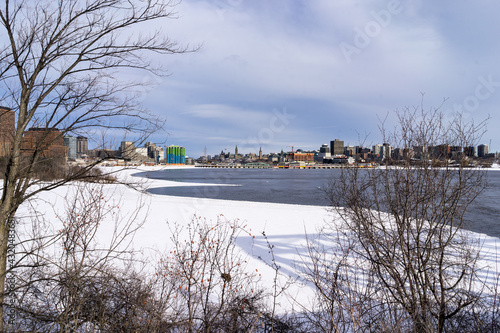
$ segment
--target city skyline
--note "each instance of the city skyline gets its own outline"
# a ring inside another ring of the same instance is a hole
[[[247,156],[251,155],[260,156],[266,156],[276,154],[285,153],[302,152],[306,153],[315,152],[321,153],[326,145],[331,155],[350,155],[355,153],[345,153],[354,148],[357,149],[367,149],[372,152],[376,151],[377,148],[382,149],[386,145],[391,149],[404,149],[387,143],[382,144],[380,143],[369,146],[349,145],[345,145],[341,139],[335,139],[327,143],[320,145],[316,148],[310,149],[304,149],[300,148],[296,149],[293,147],[287,146],[292,149],[284,149],[277,151],[262,152],[260,148],[258,153],[240,151],[237,145],[231,150],[223,149],[218,153],[207,153],[206,156],[215,157],[221,154],[232,156]],[[484,154],[493,153],[500,154],[500,152],[492,151],[490,146],[488,144],[480,143],[474,146],[470,146],[460,147],[462,152],[467,156],[483,157]],[[337,145],[337,149],[341,149],[343,152],[337,151],[336,153],[332,153],[332,148],[335,141],[342,145]],[[445,144],[440,145],[425,147],[425,149],[446,146],[450,148],[458,147],[460,146],[453,146]],[[185,155],[191,158],[201,158],[206,155],[194,156]],[[418,147],[417,146],[410,148],[413,150],[424,147]],[[380,151],[375,153],[379,155]],[[472,147],[473,151],[469,152]]]

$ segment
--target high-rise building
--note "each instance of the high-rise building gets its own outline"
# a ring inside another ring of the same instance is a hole
[[[122,141],[120,145],[120,153],[122,158],[128,160],[133,160],[136,156],[135,146],[134,142],[130,141]]]
[[[382,154],[383,146],[379,144],[375,144],[377,145],[373,145],[372,150],[373,155],[378,156],[380,156]]]
[[[82,136],[79,136],[76,138],[77,142],[77,149],[76,147],[77,158],[81,158],[85,155],[88,155],[88,140],[86,137]]]
[[[334,141],[330,141],[330,150],[332,155],[343,155],[344,153],[344,141],[338,140],[340,139],[335,139]]]
[[[482,158],[483,157],[489,153],[489,146],[486,144],[482,144],[477,147],[477,153],[478,157]]]
[[[320,148],[319,152],[316,157],[315,155],[315,160],[320,163],[323,163],[324,159],[331,159],[331,157],[330,148],[328,144],[323,144]]]
[[[421,145],[418,146],[413,146],[413,150],[415,158],[422,160],[426,160],[429,159],[428,147]]]
[[[168,147],[166,147],[166,164],[185,164],[185,147],[184,147],[172,145]]]
[[[476,155],[476,147],[472,146],[467,146],[469,147],[464,147],[464,154],[468,157],[475,157]]]
[[[432,156],[437,159],[446,159],[450,157],[451,155],[451,149],[450,145],[446,144],[442,144],[442,145],[433,146],[432,149]]]
[[[390,159],[392,156],[392,148],[389,143],[384,143],[382,146],[381,155],[382,159]]]
[[[10,154],[15,133],[15,112],[8,108],[0,106],[0,157],[6,156]]]
[[[64,145],[67,147],[68,155],[68,159],[72,159],[73,160],[77,158],[77,138],[72,136],[66,135],[63,138]]]
[[[147,156],[155,161],[155,163],[159,163],[160,159],[163,158],[164,154],[164,150],[162,147],[158,146],[154,143],[150,142],[146,142],[145,146],[147,149]]]

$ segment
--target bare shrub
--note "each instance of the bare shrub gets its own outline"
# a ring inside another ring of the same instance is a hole
[[[183,330],[189,332],[210,332],[220,331],[225,332],[248,331],[253,329],[259,320],[263,306],[264,292],[258,287],[259,273],[247,271],[247,261],[236,246],[235,241],[240,234],[249,234],[238,221],[232,222],[226,220],[221,216],[216,223],[211,224],[204,219],[195,216],[190,224],[185,229],[175,224],[172,228],[172,240],[173,246],[170,252],[162,257],[158,273],[166,285],[175,287],[176,293],[174,297],[175,302],[172,306],[182,319],[179,322]]]
[[[132,331],[141,331],[144,326],[144,320],[159,319],[151,288],[135,271],[134,261],[129,246],[134,232],[142,225],[137,219],[138,209],[125,219],[119,213],[118,202],[112,201],[104,192],[101,185],[74,184],[75,192],[67,198],[66,212],[58,217],[59,230],[54,230],[54,221],[47,222],[41,217],[26,222],[26,232],[20,236],[20,243],[15,247],[22,250],[17,253],[18,260],[11,274],[15,274],[16,289],[12,291],[17,300],[15,308],[17,319],[17,329],[28,329],[47,332],[58,331],[82,331],[99,329],[109,331],[121,331],[120,327],[130,327]],[[103,240],[103,230],[107,231],[107,240]]]

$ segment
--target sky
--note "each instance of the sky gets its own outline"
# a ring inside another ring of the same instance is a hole
[[[166,56],[160,60],[170,73],[167,77],[142,77],[157,84],[142,93],[143,102],[151,111],[166,117],[165,132],[156,134],[152,139],[165,145],[180,145],[186,147],[186,155],[193,157],[218,154],[222,151],[233,153],[236,145],[240,153],[276,152],[294,149],[319,149],[321,145],[337,138],[349,145],[371,146],[382,142],[379,128],[383,120],[388,128],[396,123],[395,111],[420,105],[424,93],[424,108],[440,107],[447,117],[460,110],[465,119],[479,122],[489,117],[487,130],[480,143],[488,144],[491,152],[500,150],[500,116],[496,108],[500,103],[500,65],[499,21],[500,3],[493,1],[470,2],[466,1],[381,0],[365,1],[341,0],[183,0],[175,9],[178,18],[163,23],[162,30],[181,45],[200,48],[197,52]]]

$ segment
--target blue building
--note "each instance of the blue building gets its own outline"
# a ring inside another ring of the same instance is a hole
[[[172,145],[168,147],[166,147],[166,156],[165,161],[166,159],[166,164],[176,165],[185,164],[185,147],[184,147]]]

